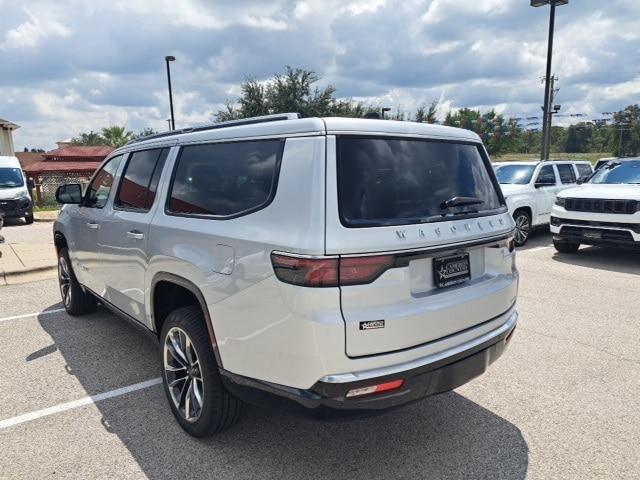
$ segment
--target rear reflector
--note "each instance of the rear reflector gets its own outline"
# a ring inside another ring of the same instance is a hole
[[[401,387],[404,383],[404,379],[400,379],[376,385],[354,389],[350,390],[346,395],[347,399],[348,398],[365,395],[381,393],[390,391],[395,390]]]

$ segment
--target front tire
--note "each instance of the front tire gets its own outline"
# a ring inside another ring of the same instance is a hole
[[[34,223],[34,218],[33,211],[28,211],[24,218],[27,225],[30,225]]]
[[[78,281],[72,269],[67,247],[62,247],[58,253],[58,277],[61,295],[63,304],[67,313],[73,316],[77,316],[93,312],[96,308],[97,304],[96,298],[91,294],[83,290]]]
[[[238,421],[242,403],[224,388],[202,312],[196,305],[177,309],[170,313],[164,321],[161,334],[162,351],[161,356],[164,390],[175,418],[185,431],[195,437],[205,437],[228,429]]]
[[[531,231],[531,217],[529,213],[525,210],[517,210],[513,216],[516,226],[514,238],[515,245],[518,247],[525,245],[530,235]]]
[[[580,243],[575,243],[563,241],[553,240],[554,247],[559,253],[563,253],[572,254],[577,252],[580,246]]]

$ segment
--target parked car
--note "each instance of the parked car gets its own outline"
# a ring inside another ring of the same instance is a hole
[[[593,171],[590,163],[586,161],[580,161],[563,160],[561,161],[511,162],[496,163],[495,171],[510,212],[516,223],[515,241],[517,246],[523,246],[529,238],[532,229],[548,225],[552,208],[557,194],[561,191],[574,185],[580,180],[586,179]]]
[[[13,217],[23,217],[27,224],[32,224],[34,220],[33,213],[33,203],[27,187],[27,180],[18,160],[15,156],[0,156],[0,211],[6,218]]]
[[[127,145],[111,154],[97,171],[83,196],[79,185],[60,186],[56,197],[64,206],[54,227],[62,300],[69,315],[91,312],[99,301],[156,333],[161,344],[160,361],[165,391],[176,419],[188,433],[203,437],[231,426],[238,417],[241,401],[281,401],[309,409],[376,410],[393,407],[456,387],[483,373],[504,351],[515,328],[518,282],[513,241],[514,226],[480,138],[470,131],[434,125],[380,120],[329,118],[299,118],[295,113],[244,120],[156,135]]]
[[[595,165],[594,170],[599,170],[599,169],[610,161],[615,160],[617,160],[617,157],[608,157],[606,158],[602,158],[598,159]]]
[[[613,160],[597,171],[588,182],[578,187],[566,190],[560,193],[552,210],[551,228],[555,248],[562,253],[576,253],[581,244],[640,247],[640,158]]]

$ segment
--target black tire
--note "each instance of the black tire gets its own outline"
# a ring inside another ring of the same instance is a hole
[[[34,220],[33,211],[31,211],[27,213],[24,218],[27,225],[30,225],[34,223]]]
[[[531,233],[532,228],[531,221],[531,216],[525,209],[521,209],[515,211],[513,217],[516,224],[516,231],[514,237],[515,246],[520,247],[525,245]]]
[[[241,401],[226,390],[222,382],[202,311],[197,305],[177,309],[170,313],[164,321],[160,337],[161,345],[160,355],[164,390],[173,413],[177,421],[186,432],[195,437],[206,437],[230,428],[238,421],[242,405]],[[187,396],[191,399],[191,407],[198,406],[196,394],[189,395],[190,382],[201,387],[194,387],[200,391],[201,405],[199,411],[190,411],[198,415],[184,414],[187,410],[186,401]],[[167,347],[172,344],[168,336],[173,335],[174,340],[180,341],[182,333],[186,334],[192,349],[180,342],[184,355],[173,355],[174,349]],[[178,357],[187,360],[188,366],[182,369],[179,362],[174,361]],[[176,368],[190,373],[180,373],[166,369],[168,364],[172,368]],[[196,363],[192,362],[194,352]],[[175,387],[168,386],[171,381]],[[178,380],[182,375],[185,380]]]
[[[62,247],[58,253],[58,277],[60,288],[62,301],[67,313],[73,316],[77,316],[93,312],[96,308],[97,304],[96,298],[91,294],[84,291],[77,280],[72,268],[68,253],[67,247]]]
[[[580,247],[580,243],[575,243],[563,241],[553,240],[554,248],[560,253],[565,253],[569,254],[576,253]]]

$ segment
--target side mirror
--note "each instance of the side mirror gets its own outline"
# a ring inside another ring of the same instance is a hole
[[[56,193],[56,201],[61,204],[80,204],[82,200],[82,190],[80,184],[68,184],[58,187]]]
[[[584,183],[587,182],[590,176],[588,175],[580,177],[579,177],[576,182],[579,186],[580,185]]]
[[[27,180],[27,187],[30,191],[31,190],[35,189],[35,180],[34,182],[33,178],[30,178],[28,179]]]

